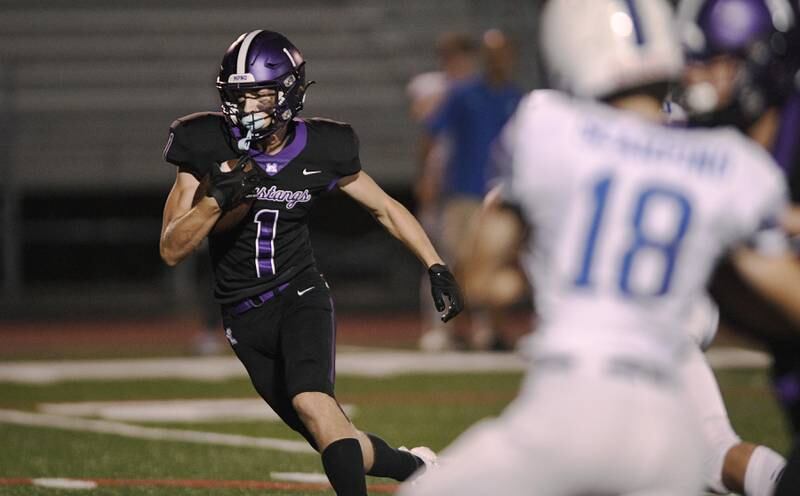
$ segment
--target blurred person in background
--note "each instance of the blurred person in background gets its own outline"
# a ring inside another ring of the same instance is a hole
[[[438,203],[442,208],[440,234],[443,253],[452,262],[457,278],[462,279],[471,268],[465,263],[474,237],[474,217],[487,190],[487,181],[493,174],[490,168],[490,152],[493,143],[519,103],[522,93],[513,80],[515,48],[511,40],[501,31],[494,29],[484,32],[481,41],[483,69],[479,76],[453,86],[443,101],[425,123],[425,132],[421,141],[421,171],[415,190],[420,212],[430,211]],[[501,349],[511,347],[502,338],[502,312],[495,308],[476,308],[471,304],[470,319],[458,324],[469,329],[437,328],[420,340],[423,347],[431,350],[452,348],[459,337],[465,341],[464,346],[475,349]],[[451,143],[445,167],[437,170],[431,158],[437,151],[437,143],[443,136]]]
[[[796,236],[800,231],[797,203],[800,199],[800,149],[798,137],[800,130],[800,96],[798,92],[800,60],[800,33],[797,0],[682,0],[679,11],[683,26],[682,32],[689,60],[679,101],[688,113],[690,126],[730,125],[747,134],[772,154],[785,173],[794,206],[784,220],[784,226]],[[776,394],[788,417],[795,439],[800,431],[800,341],[797,337],[797,324],[771,302],[756,291],[754,285],[730,263],[722,263],[711,286],[711,293],[720,306],[722,320],[738,332],[755,337],[768,348],[773,357],[772,377]],[[800,494],[800,454],[797,449],[781,478],[784,460],[766,448],[740,443],[733,446],[725,457],[722,487],[714,487],[719,493],[727,489],[749,495],[772,495],[776,481],[780,476],[778,494]],[[729,444],[736,440],[726,435]]]
[[[409,113],[412,120],[420,126],[434,113],[451,88],[475,75],[477,62],[477,44],[467,33],[447,32],[439,36],[436,45],[436,49],[440,70],[421,73],[412,78],[407,85],[407,94],[409,98]],[[451,144],[446,136],[439,136],[425,152],[425,156],[420,158],[420,163],[425,164],[420,169],[416,184],[415,196],[418,204],[416,215],[437,248],[441,249],[442,210],[440,198],[436,192],[440,190],[442,176]],[[423,275],[421,283],[420,299],[422,312],[421,319],[422,333],[419,344],[421,349],[428,351],[437,351],[450,347],[449,334],[444,329],[439,315],[432,311],[428,302],[430,289],[427,275]]]
[[[412,77],[407,86],[407,91],[410,101],[410,115],[413,121],[420,124],[430,117],[440,104],[450,88],[455,84],[466,80],[474,76],[477,69],[477,44],[468,33],[457,32],[446,32],[439,36],[436,43],[436,52],[438,60],[439,70],[425,72]]]
[[[471,429],[442,454],[442,468],[400,494],[529,494],[532,487],[540,495],[595,494],[682,496],[701,493],[707,446],[684,373],[688,364],[700,352],[687,331],[691,311],[705,293],[705,285],[718,258],[730,250],[732,261],[745,276],[800,322],[800,269],[778,220],[787,209],[786,187],[779,167],[759,146],[731,130],[669,128],[661,108],[671,82],[682,76],[681,47],[665,0],[550,0],[542,17],[542,46],[551,82],[578,98],[549,91],[535,91],[529,95],[503,133],[501,143],[512,163],[503,176],[502,197],[532,228],[528,234],[529,270],[537,286],[536,296],[541,322],[529,346],[533,373],[527,376],[519,396],[498,420],[487,421]],[[698,329],[715,328],[714,322],[699,320]]]
[[[224,54],[217,81],[222,103],[222,113],[204,112],[183,117],[173,122],[163,157],[177,167],[176,178],[165,204],[160,245],[161,258],[172,267],[186,258],[208,237],[215,282],[215,297],[221,308],[226,337],[260,395],[289,427],[298,432],[321,454],[323,468],[337,495],[358,496],[367,494],[365,474],[404,480],[419,468],[434,461],[435,456],[428,448],[395,449],[379,437],[356,429],[335,398],[335,327],[333,303],[328,285],[315,266],[307,224],[312,202],[335,186],[364,206],[389,232],[404,243],[428,268],[434,302],[446,321],[461,311],[460,289],[417,221],[403,206],[387,195],[361,168],[357,136],[350,125],[325,119],[296,118],[303,106],[307,85],[304,60],[299,50],[285,37],[273,31],[257,30],[242,34]],[[227,229],[213,230],[222,221],[228,221]]]

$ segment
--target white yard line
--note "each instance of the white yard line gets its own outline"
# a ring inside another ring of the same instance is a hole
[[[58,489],[80,490],[95,489],[98,485],[95,481],[87,480],[58,478],[36,478],[31,480],[31,484],[35,486]]]
[[[707,351],[706,355],[712,367],[717,370],[730,369],[756,369],[765,368],[770,365],[772,360],[768,354],[760,351],[729,347],[721,348],[713,348]]]
[[[41,403],[36,406],[38,412],[52,415],[74,417],[93,417],[105,420],[128,422],[177,422],[181,423],[253,421],[280,422],[280,417],[261,398],[241,398],[235,399],[220,398],[216,399],[177,399],[73,402],[55,403]],[[358,414],[357,408],[351,404],[340,405],[351,419]]]
[[[329,482],[326,475],[323,473],[288,472],[271,472],[269,477],[273,480],[304,483],[317,483],[326,484]]]
[[[233,378],[245,377],[245,370],[235,357],[229,355],[216,357],[93,360],[37,361],[8,362],[0,364],[0,382],[9,382],[41,384],[73,380],[105,380],[158,379],[165,378],[195,380],[223,380]],[[372,377],[385,377],[411,373],[479,373],[524,371],[527,362],[515,353],[487,353],[465,352],[427,353],[411,351],[378,351],[340,353],[337,358],[337,374]],[[735,348],[714,348],[707,353],[713,368],[761,368],[769,365],[769,358],[765,353]]]
[[[110,434],[133,438],[163,441],[173,441],[230,446],[259,448],[296,453],[316,453],[305,441],[297,441],[206,432],[175,429],[144,427],[103,420],[94,420],[12,410],[0,409],[0,423],[4,423],[37,427],[56,428],[66,430]]]
[[[219,357],[177,358],[103,360],[79,360],[8,362],[0,365],[0,381],[30,383],[49,383],[70,380],[113,380],[169,378],[203,380],[222,380],[232,377],[245,376],[245,370],[235,357]]]

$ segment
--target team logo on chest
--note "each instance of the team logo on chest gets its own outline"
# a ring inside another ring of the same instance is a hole
[[[265,186],[256,187],[256,198],[259,200],[263,200],[277,202],[282,202],[286,203],[286,208],[290,209],[299,203],[305,203],[311,201],[312,197],[307,188],[302,191],[282,190],[273,185],[268,188]]]

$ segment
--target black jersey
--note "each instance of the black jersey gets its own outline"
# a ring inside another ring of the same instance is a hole
[[[208,237],[215,280],[215,296],[220,303],[231,303],[269,290],[287,282],[299,273],[315,264],[308,233],[308,219],[311,206],[316,198],[335,187],[340,178],[357,173],[361,168],[356,135],[350,125],[323,119],[295,119],[290,125],[290,141],[278,154],[270,155],[252,150],[248,152],[264,173],[252,207],[239,226],[228,231]],[[221,113],[199,113],[178,119],[172,124],[164,158],[200,179],[214,166],[240,155],[230,137]]]

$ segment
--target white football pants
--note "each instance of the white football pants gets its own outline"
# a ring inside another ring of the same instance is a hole
[[[528,377],[520,395],[498,419],[482,421],[471,428],[442,453],[439,470],[429,470],[414,485],[406,483],[398,494],[406,496],[440,496],[444,495],[507,496],[526,495],[549,496],[615,495],[626,496],[688,496],[702,494],[705,447],[697,419],[676,374],[666,382],[635,372],[629,374],[611,373],[605,359],[592,358],[564,368],[536,367]]]
[[[742,441],[732,428],[716,379],[706,358],[699,348],[695,348],[691,352],[686,365],[683,367],[684,379],[689,397],[701,423],[703,432],[708,448],[703,464],[705,485],[711,490],[720,494],[727,494],[728,490],[722,482],[722,469],[725,456],[729,449]]]

